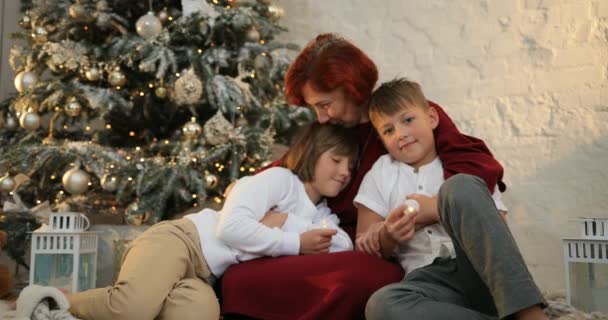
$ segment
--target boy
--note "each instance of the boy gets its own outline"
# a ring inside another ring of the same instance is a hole
[[[513,315],[520,319],[547,319],[539,306],[545,302],[529,273],[507,226],[501,218],[506,209],[496,189],[491,196],[483,180],[473,176],[458,174],[444,181],[442,165],[437,155],[433,130],[437,127],[439,119],[436,110],[429,106],[418,84],[404,79],[397,79],[381,85],[371,96],[369,108],[370,119],[389,153],[379,158],[365,177],[354,201],[358,208],[357,249],[388,258],[395,253],[407,274],[401,282],[384,287],[372,295],[366,306],[366,319],[400,319],[405,315],[412,319],[485,319],[502,318]],[[419,202],[420,209],[409,208],[404,202],[405,197]]]

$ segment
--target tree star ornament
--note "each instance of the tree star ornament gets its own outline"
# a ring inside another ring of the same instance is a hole
[[[136,23],[136,30],[138,34],[142,37],[147,40],[151,40],[157,37],[161,33],[162,29],[162,24],[160,20],[156,17],[152,11],[150,11],[145,15],[139,18]]]
[[[234,128],[230,122],[224,117],[222,113],[218,110],[216,114],[207,121],[204,126],[204,137],[208,143],[215,146],[224,144],[228,142],[230,138],[230,132],[234,130]]]
[[[65,190],[71,194],[76,195],[84,193],[88,190],[88,186],[90,179],[89,174],[78,167],[73,167],[64,174],[62,178],[62,182]]]
[[[179,105],[188,105],[197,103],[200,99],[203,93],[203,84],[196,74],[193,69],[189,69],[183,73],[183,74],[179,79],[175,81],[174,94],[174,98],[175,102]]]

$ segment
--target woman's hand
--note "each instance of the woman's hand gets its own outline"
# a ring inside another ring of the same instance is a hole
[[[400,243],[409,240],[414,236],[415,232],[415,226],[417,218],[418,213],[417,211],[409,212],[407,210],[407,206],[404,204],[391,211],[384,222],[384,226],[388,234],[395,242]]]
[[[326,253],[328,253],[331,245],[331,240],[333,235],[337,234],[337,230],[333,229],[328,229],[324,228],[322,229],[314,229],[304,232],[300,234],[300,254],[304,255]]]
[[[380,232],[384,225],[384,221],[379,221],[370,225],[365,233],[358,235],[356,241],[355,245],[356,245],[355,249],[358,251],[362,251],[368,254],[374,255],[382,258],[381,250],[380,237]]]
[[[282,228],[287,218],[287,213],[279,212],[273,210],[269,210],[260,221],[260,223],[270,228]]]

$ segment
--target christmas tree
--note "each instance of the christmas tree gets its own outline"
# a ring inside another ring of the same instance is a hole
[[[23,3],[22,32],[16,36],[24,40],[22,45],[11,48],[10,62],[16,74],[15,83],[17,94],[0,103],[0,176],[0,189],[3,202],[22,202],[21,206],[29,208],[48,201],[54,209],[123,216],[129,224],[156,223],[192,208],[222,204],[222,190],[233,180],[252,173],[269,161],[271,145],[278,142],[286,143],[298,125],[312,120],[313,115],[305,109],[287,105],[283,95],[283,77],[295,46],[274,42],[275,35],[285,30],[277,24],[283,10],[265,0],[181,0],[128,1],[116,0],[35,0]]]

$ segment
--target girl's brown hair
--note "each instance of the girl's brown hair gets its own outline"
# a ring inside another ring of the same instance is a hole
[[[356,132],[352,129],[330,124],[322,124],[315,122],[300,129],[294,138],[291,146],[284,159],[282,166],[292,171],[304,182],[312,181],[314,175],[316,162],[324,152],[333,148],[336,154],[349,157],[354,164],[358,155],[358,143],[356,137]]]

